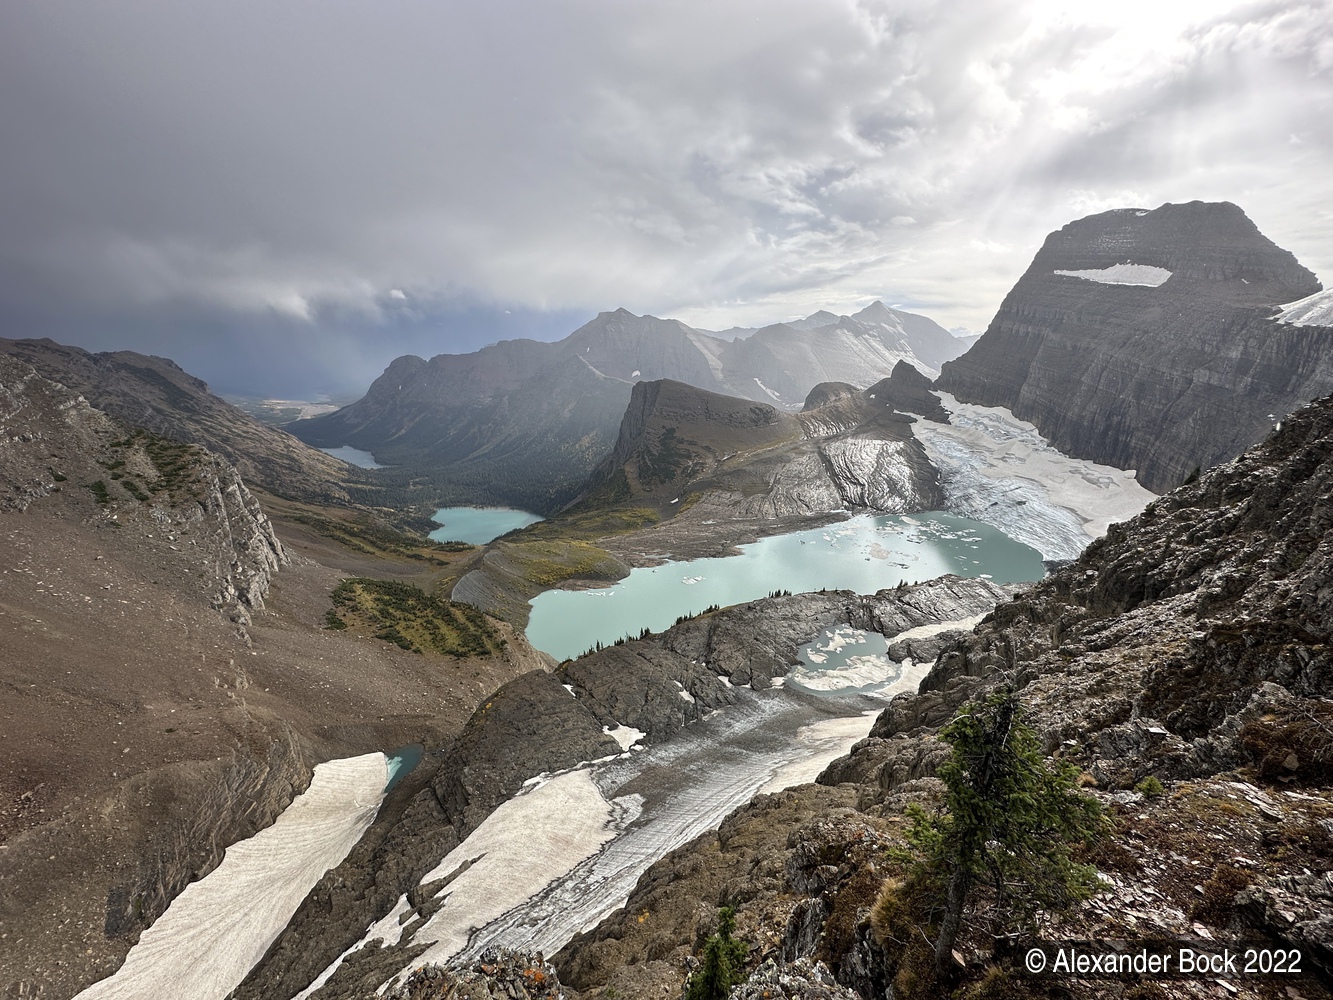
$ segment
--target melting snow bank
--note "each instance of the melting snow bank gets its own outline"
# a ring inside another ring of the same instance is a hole
[[[803,727],[797,734],[797,743],[806,749],[808,756],[793,761],[777,771],[769,782],[759,789],[760,793],[774,793],[793,786],[813,782],[824,769],[836,759],[848,753],[853,745],[868,736],[879,711],[872,708],[858,717],[829,719]]]
[[[396,947],[404,952],[394,964],[400,979],[424,963],[471,959],[494,945],[552,952],[623,905],[642,874],[662,856],[711,829],[758,791],[770,792],[809,780],[869,732],[877,702],[862,698],[840,700],[769,690],[743,693],[740,702],[697,721],[668,741],[533,781],[493,813],[423,878],[419,912],[432,912],[425,924],[413,920],[405,897],[297,998],[303,1000],[329,979],[345,958],[361,948]],[[428,948],[415,958],[407,949]]]
[[[477,927],[484,927],[535,896],[594,855],[639,815],[642,800],[632,794],[609,802],[597,788],[590,770],[578,770],[546,779],[501,805],[464,841],[423,878],[421,885],[449,877],[443,905],[413,938],[413,945],[430,944],[405,972],[431,962],[444,962],[464,949]]]
[[[1295,325],[1314,326],[1333,326],[1333,289],[1319,292],[1281,307],[1281,312],[1274,318],[1278,322]]]
[[[1041,436],[1033,424],[1017,419],[1007,408],[960,403],[948,393],[937,394],[950,412],[951,424],[945,425],[919,419],[912,428],[939,472],[951,512],[993,525],[1014,539],[1036,548],[1046,560],[1075,559],[1091,540],[1103,535],[1110,523],[1128,520],[1142,511],[1156,496],[1138,483],[1133,473],[1063,455]]]
[[[310,786],[266,830],[227,848],[222,864],[203,879],[188,886],[153,925],[146,929],[117,972],[78,994],[78,1000],[139,1000],[149,997],[189,997],[194,1000],[226,997],[259,961],[322,875],[340,863],[373,822],[382,801],[389,776],[385,755],[376,753],[316,765]]]
[[[1123,263],[1100,269],[1070,270],[1054,270],[1055,275],[1071,277],[1106,284],[1157,287],[1166,282],[1173,274],[1170,270],[1154,266]]]

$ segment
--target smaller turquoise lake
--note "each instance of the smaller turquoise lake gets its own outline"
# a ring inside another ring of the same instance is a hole
[[[320,450],[332,456],[359,467],[371,469],[385,468],[386,466],[376,463],[372,453],[347,446],[336,448],[321,448]]]
[[[550,590],[535,596],[526,633],[530,644],[560,659],[577,656],[599,641],[606,645],[625,635],[636,635],[645,627],[661,632],[682,615],[700,612],[710,605],[726,606],[761,598],[773,591],[809,592],[826,588],[871,593],[899,584],[924,581],[945,574],[989,578],[1000,584],[1040,580],[1046,573],[1039,553],[987,524],[944,513],[931,512],[909,516],[863,515],[820,528],[767,537],[741,547],[742,555],[699,559],[633,569],[629,576],[611,587],[586,590]]]
[[[437,541],[459,541],[476,545],[484,544],[510,531],[542,521],[542,517],[530,512],[515,509],[491,507],[451,507],[437,510],[431,519],[442,525],[428,536]]]

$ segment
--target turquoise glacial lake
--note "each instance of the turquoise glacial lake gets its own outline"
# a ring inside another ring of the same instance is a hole
[[[442,526],[428,535],[435,541],[459,541],[477,545],[484,544],[508,532],[544,520],[539,515],[516,509],[493,507],[452,507],[438,509],[431,518]]]
[[[336,448],[321,448],[320,450],[326,453],[358,467],[372,469],[385,468],[386,466],[376,463],[372,453],[347,446]]]
[[[820,528],[768,537],[741,547],[741,555],[697,559],[635,569],[611,588],[545,591],[532,600],[527,636],[532,645],[560,659],[577,656],[599,641],[606,645],[625,635],[636,635],[645,627],[661,632],[682,615],[699,612],[711,605],[725,606],[762,598],[773,591],[809,592],[826,588],[871,593],[905,582],[915,583],[945,574],[992,579],[999,584],[1035,581],[1046,575],[1039,553],[989,525],[945,513],[933,512],[911,515],[863,515]]]

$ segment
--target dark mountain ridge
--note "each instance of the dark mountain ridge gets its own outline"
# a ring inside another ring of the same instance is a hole
[[[1195,469],[1209,467],[1238,455],[1296,407],[1333,389],[1333,329],[1277,323],[1275,308],[1318,292],[1321,283],[1290,254],[1267,239],[1236,205],[1195,202],[1152,210],[1119,209],[1078,220],[1051,234],[1003,303],[983,337],[963,356],[946,363],[934,387],[967,402],[1004,407],[1033,424],[1066,454],[1137,471],[1141,483],[1160,494],[1179,484]]]
[[[759,518],[825,512],[850,506],[893,512],[928,509],[939,503],[938,477],[910,430],[911,418],[894,411],[887,386],[902,384],[905,377],[899,372],[877,384],[879,394],[840,382],[825,382],[813,387],[801,412],[789,413],[766,404],[715,393],[668,379],[635,384],[613,449],[594,471],[573,510],[622,504],[652,504],[659,516],[669,517],[708,493],[723,494],[736,512]],[[899,366],[929,384],[911,365],[901,361]]]

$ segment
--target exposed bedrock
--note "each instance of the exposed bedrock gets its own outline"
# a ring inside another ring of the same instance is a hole
[[[134,432],[62,385],[43,377],[27,364],[0,353],[0,510],[82,520],[96,527],[115,528],[102,536],[136,562],[170,570],[183,588],[200,589],[212,605],[245,624],[252,609],[261,608],[273,575],[288,558],[269,520],[230,462],[198,446],[179,444],[142,431]]]
[[[1190,202],[1149,211],[1124,209],[1087,217],[1051,234],[1003,303],[981,340],[964,356],[945,364],[936,386],[964,401],[1009,408],[1067,454],[1138,472],[1142,484],[1160,494],[1181,484],[1192,471],[1231,459],[1262,438],[1276,421],[1306,402],[1333,389],[1333,328],[1275,322],[1276,307],[1318,292],[1321,284],[1293,256],[1266,239],[1236,205]],[[1148,279],[1106,270],[1130,262],[1144,271]],[[1169,272],[1164,284],[1126,284],[1121,281],[1156,281]]]

